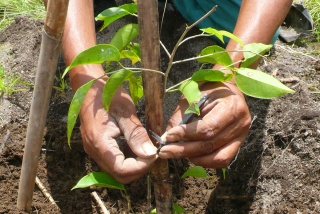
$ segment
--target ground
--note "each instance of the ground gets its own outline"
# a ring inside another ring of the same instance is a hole
[[[260,66],[261,70],[271,73],[296,92],[270,101],[246,97],[254,121],[247,138],[236,158],[227,170],[224,177],[221,169],[209,170],[210,179],[187,178],[183,180],[178,178],[188,166],[188,162],[184,160],[170,161],[170,168],[174,177],[174,202],[193,213],[320,213],[320,110],[319,93],[320,66],[319,47],[318,43],[302,43],[298,46],[285,44],[278,41],[272,52]],[[106,189],[99,187],[70,191],[79,179],[90,172],[99,170],[96,164],[83,151],[78,123],[73,136],[70,150],[66,141],[66,120],[71,92],[64,92],[54,89],[52,95],[42,147],[37,176],[56,202],[59,208],[51,204],[36,185],[33,198],[32,213],[100,213],[100,210],[90,193],[96,191],[112,213],[121,213],[128,203],[119,191]],[[2,99],[0,109],[0,213],[18,213],[16,206],[17,194],[24,146],[33,87],[19,83],[19,87],[24,89]],[[38,59],[43,22],[33,21],[26,17],[19,17],[0,34],[0,64],[4,65],[5,71],[20,77],[24,82],[33,83]],[[132,202],[133,213],[146,213],[146,178],[142,179],[126,186]],[[167,29],[162,35],[170,48],[183,28],[181,17],[170,17],[177,22],[169,22]],[[178,57],[182,57],[196,51],[207,42],[197,40],[189,43],[179,51]],[[199,65],[190,64],[185,67],[181,65],[174,68],[178,73],[170,78],[172,82],[177,82],[179,78],[184,78],[189,75],[181,71],[191,70]],[[172,111],[179,94],[166,101],[167,112]],[[103,34],[99,34],[101,40],[108,38]],[[140,106],[138,112],[143,119],[143,113]],[[54,85],[59,86],[60,81],[56,81]],[[107,29],[107,34],[113,32]]]

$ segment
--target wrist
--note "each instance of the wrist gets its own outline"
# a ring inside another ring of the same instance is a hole
[[[90,64],[86,65],[78,66],[69,71],[69,75],[71,86],[74,92],[80,87],[91,80],[100,78],[102,78],[98,80],[92,85],[99,85],[101,88],[101,82],[104,83],[108,78],[100,64]],[[100,82],[100,84],[97,83]],[[103,84],[102,87],[103,89]]]

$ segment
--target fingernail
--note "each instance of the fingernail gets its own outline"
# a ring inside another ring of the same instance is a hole
[[[144,143],[142,146],[142,148],[144,152],[147,156],[152,156],[156,154],[157,152],[157,148],[155,146],[151,145],[148,143]]]

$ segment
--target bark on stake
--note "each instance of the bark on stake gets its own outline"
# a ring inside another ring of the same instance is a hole
[[[69,0],[48,0],[47,5],[47,12],[45,22],[44,30],[42,34],[42,41],[34,89],[30,112],[26,139],[19,188],[17,205],[19,209],[29,212],[31,211],[32,198],[34,189],[39,157],[48,109],[58,59],[58,55],[60,51],[60,45],[66,18]]]
[[[160,70],[160,48],[159,27],[158,4],[158,0],[138,0],[138,16],[142,63],[143,67],[149,69]],[[149,129],[161,136],[164,131],[163,106],[163,80],[162,75],[153,72],[143,71],[143,79],[145,98],[145,103],[146,123],[147,129]],[[157,213],[162,214],[172,213],[171,209],[172,207],[172,186],[169,177],[168,163],[167,160],[158,159],[155,163],[151,171],[154,182],[154,189]]]

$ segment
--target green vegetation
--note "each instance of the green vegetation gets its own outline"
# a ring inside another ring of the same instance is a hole
[[[196,22],[185,29],[172,52],[168,54],[169,60],[168,67],[165,72],[137,67],[126,67],[121,63],[123,59],[129,59],[134,64],[139,64],[141,60],[139,44],[133,43],[134,39],[138,37],[139,33],[138,25],[134,24],[128,24],[120,28],[116,33],[109,44],[102,44],[96,45],[78,54],[64,72],[62,78],[71,69],[77,66],[87,64],[97,64],[106,63],[108,73],[97,79],[108,75],[109,77],[104,87],[101,99],[103,103],[105,110],[108,111],[113,97],[119,86],[126,82],[130,84],[129,91],[135,103],[143,96],[143,88],[141,78],[142,69],[146,72],[155,72],[164,76],[164,91],[165,93],[178,91],[184,95],[189,103],[189,107],[185,113],[192,113],[199,114],[200,110],[196,103],[201,99],[201,93],[199,89],[198,83],[203,82],[226,82],[235,77],[237,87],[244,93],[252,97],[268,99],[280,96],[294,91],[284,85],[273,77],[261,71],[249,68],[252,64],[270,50],[272,46],[258,43],[254,43],[245,45],[241,40],[231,33],[211,28],[199,29],[203,32],[196,36],[190,37],[186,37],[188,31],[198,23]],[[174,61],[174,57],[177,50],[183,42],[201,36],[215,36],[223,42],[225,37],[232,39],[239,43],[243,49],[238,51],[243,52],[244,59],[237,62],[233,62],[227,50],[221,47],[215,45],[204,48],[197,56],[179,61]],[[67,131],[68,142],[69,146],[72,132],[81,108],[84,99],[88,91],[96,79],[92,79],[80,87],[76,92],[69,107]],[[167,89],[167,79],[173,64],[186,62],[191,60],[196,61],[201,64],[201,69],[195,71],[193,75],[185,80]],[[125,191],[125,187],[113,179],[109,174],[102,172],[94,172],[83,177],[76,185],[73,189],[79,188],[83,188],[94,185],[117,189]],[[134,3],[108,9],[99,14],[97,19],[104,21],[104,28],[113,22],[124,16],[129,15],[136,16],[137,5]],[[201,166],[193,166],[182,175],[183,178],[190,176],[200,178],[204,178],[208,177],[206,172]],[[219,64],[223,66],[220,70],[202,69],[206,64]],[[174,213],[185,213],[184,209],[175,203],[172,209]],[[113,68],[109,69],[111,64],[118,65],[117,68]],[[241,62],[240,69],[234,65]],[[152,210],[151,213],[156,213],[156,210]],[[162,47],[166,50],[165,43]]]
[[[14,93],[14,92],[26,90],[24,89],[18,88],[17,85],[19,83],[30,86],[31,85],[27,83],[20,80],[20,77],[17,77],[6,73],[4,69],[0,65],[0,98],[1,98],[5,95],[9,97]]]
[[[313,33],[317,36],[319,42],[320,40],[320,1],[318,0],[305,0],[301,1],[303,2],[305,6],[309,11],[310,14],[314,22],[314,29]],[[296,0],[293,2],[302,2],[297,0]]]
[[[320,40],[320,2],[317,0],[309,0],[307,1],[306,2],[306,7],[308,8],[311,15],[313,19],[314,23],[314,32],[317,36],[319,42]]]
[[[272,46],[255,43],[244,45],[242,41],[234,35],[228,32],[211,28],[201,29],[202,33],[197,36],[215,36],[223,42],[223,37],[228,37],[236,41],[243,47],[242,51],[244,55],[244,59],[234,63],[225,49],[216,45],[210,46],[203,49],[198,56],[178,61],[173,61],[176,51],[184,41],[194,38],[185,38],[187,32],[197,23],[187,27],[173,50],[169,55],[169,62],[167,70],[164,72],[139,68],[134,68],[126,67],[121,63],[121,59],[129,57],[133,65],[141,60],[139,52],[140,48],[132,48],[132,42],[138,35],[138,26],[133,24],[129,24],[122,27],[114,36],[109,44],[100,44],[92,47],[80,53],[65,70],[63,76],[71,69],[77,66],[87,64],[97,64],[104,63],[108,66],[112,63],[118,64],[120,68],[108,72],[109,77],[104,87],[102,95],[102,101],[107,112],[108,111],[112,98],[119,86],[128,81],[130,86],[130,93],[136,103],[143,95],[143,90],[140,79],[142,70],[149,72],[155,72],[163,75],[165,92],[169,92],[180,91],[186,98],[189,104],[189,107],[186,112],[200,114],[200,110],[196,103],[201,99],[201,94],[197,84],[200,82],[225,82],[235,77],[236,84],[242,92],[252,97],[269,99],[293,92],[293,91],[271,76],[263,72],[249,68],[254,62],[268,52]],[[191,77],[167,89],[167,78],[173,64],[181,63],[192,60],[196,60],[203,65],[206,64],[219,64],[223,66],[220,70],[202,69],[195,71]],[[82,103],[88,90],[96,79],[93,79],[79,88],[76,92],[70,106],[68,116],[68,128],[67,132],[69,147],[70,145],[70,140],[74,125],[80,111]],[[135,15],[137,5],[133,3],[113,8],[109,8],[98,15],[99,19],[104,21],[104,27],[126,15]],[[233,65],[241,62],[241,67],[237,68]],[[226,75],[225,70],[232,72]],[[134,47],[139,47],[139,44],[135,44]]]
[[[66,79],[61,77],[63,76],[62,75],[58,73],[55,76],[55,86],[54,84],[53,88],[61,93],[61,94],[65,95],[65,91],[66,93],[67,91],[71,90],[71,89]]]
[[[18,16],[27,15],[31,17],[33,19],[43,19],[45,16],[45,10],[44,5],[42,0],[4,0],[0,1],[0,31],[4,28],[9,24]]]
[[[103,172],[93,172],[81,178],[77,183],[72,189],[72,190],[80,188],[86,188],[92,186],[99,186],[118,190],[123,191],[124,194],[128,204],[128,211],[131,211],[131,201],[129,196],[126,190],[124,185],[120,183],[113,178],[107,173]],[[201,178],[205,178],[209,179],[210,177],[204,168],[200,166],[194,166],[187,169],[187,171],[180,177],[183,179],[187,177]],[[175,214],[180,214],[185,213],[185,212],[184,208],[177,204],[173,204],[172,207],[172,213]],[[150,214],[157,214],[156,209],[150,210]]]

